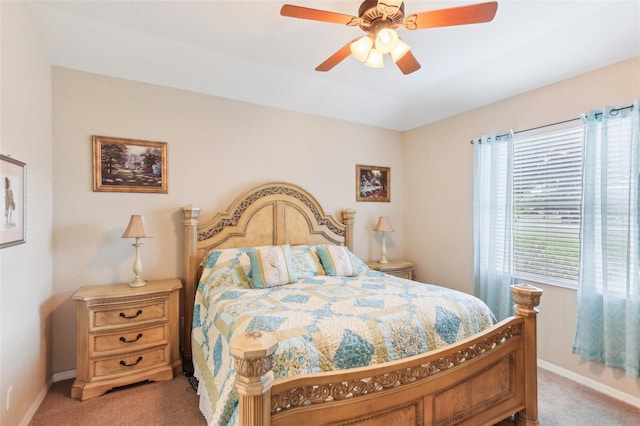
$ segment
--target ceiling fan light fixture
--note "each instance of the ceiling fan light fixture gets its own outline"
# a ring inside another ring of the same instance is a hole
[[[374,68],[382,68],[384,65],[383,56],[382,52],[373,47],[370,51],[365,63],[366,66]]]
[[[357,59],[362,62],[366,61],[373,47],[373,43],[372,39],[368,36],[364,36],[359,39],[355,41],[350,44],[350,50],[353,56]]]
[[[392,29],[388,28],[384,28],[377,33],[375,43],[375,48],[383,53],[390,53],[394,47],[395,47],[399,40],[398,34]]]
[[[346,58],[351,55],[371,67],[384,67],[384,55],[388,53],[402,73],[406,75],[414,72],[421,68],[410,47],[399,39],[396,29],[402,27],[408,30],[424,29],[483,23],[494,20],[498,5],[498,1],[488,1],[481,3],[420,12],[406,16],[404,0],[362,0],[357,16],[287,4],[281,6],[280,15],[287,17],[345,25],[349,27],[358,27],[368,35],[354,39],[343,46],[314,69],[323,72],[330,70]]]
[[[394,63],[401,59],[405,54],[409,52],[410,48],[410,46],[405,43],[401,40],[398,40],[396,44],[393,49],[389,52],[394,62]]]

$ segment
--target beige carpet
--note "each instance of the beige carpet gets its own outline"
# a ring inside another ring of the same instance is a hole
[[[121,388],[83,402],[69,398],[73,379],[54,383],[29,425],[34,426],[143,426],[157,425],[162,426],[205,426],[206,422],[198,407],[198,397],[185,376],[178,376],[171,381],[142,383]]]
[[[145,383],[122,388],[83,402],[73,400],[69,397],[72,379],[54,384],[32,420],[30,426],[75,426],[79,425],[106,426],[152,426],[196,426],[205,425],[205,421],[198,408],[198,397],[185,377],[180,376],[171,381],[152,383]],[[541,426],[640,426],[640,409],[627,405],[542,369],[539,369],[539,418]],[[510,422],[501,422],[500,426],[510,425]]]

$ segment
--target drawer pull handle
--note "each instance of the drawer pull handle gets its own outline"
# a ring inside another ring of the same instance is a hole
[[[126,340],[126,338],[121,336],[119,340],[124,343],[133,343],[139,340],[143,335],[142,333],[139,333],[135,339],[130,340]]]
[[[140,362],[142,361],[143,357],[141,356],[139,356],[135,362],[131,364],[125,364],[127,363],[123,360],[120,361],[120,365],[127,367],[135,366],[136,365]]]
[[[143,311],[142,310],[138,310],[136,314],[131,316],[128,316],[123,312],[120,313],[119,316],[126,319],[132,319],[137,317],[143,313]]]

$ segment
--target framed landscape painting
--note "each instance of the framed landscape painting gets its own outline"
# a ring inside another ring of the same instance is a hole
[[[0,248],[26,243],[26,164],[7,156],[0,155],[0,178],[2,181],[3,189],[1,193],[2,202],[1,203],[4,207],[4,212],[0,229]]]
[[[97,136],[92,136],[93,148],[93,190],[100,192],[168,193],[167,180],[167,143],[159,142]]]
[[[356,201],[367,201],[390,202],[390,167],[385,167],[356,165]]]

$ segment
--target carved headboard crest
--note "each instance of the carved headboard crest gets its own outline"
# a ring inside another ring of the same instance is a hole
[[[200,241],[206,240],[220,233],[225,227],[232,226],[236,226],[244,213],[253,203],[267,196],[276,195],[286,195],[298,199],[306,205],[314,216],[316,222],[320,225],[325,226],[338,235],[345,236],[345,230],[336,226],[332,221],[324,217],[318,209],[316,203],[305,194],[294,188],[281,185],[269,186],[259,189],[245,197],[241,203],[235,208],[230,218],[224,219],[220,221],[213,227],[198,233],[197,239]]]

